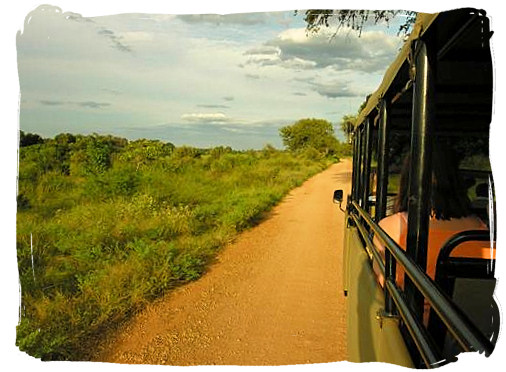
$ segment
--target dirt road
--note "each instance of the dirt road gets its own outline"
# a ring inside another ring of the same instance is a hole
[[[346,360],[346,338],[345,311],[342,287],[342,250],[343,214],[332,201],[332,190],[344,187],[346,196],[349,191],[351,175],[351,161],[346,160],[315,176],[293,191],[273,210],[269,218],[254,228],[240,235],[235,242],[223,249],[217,261],[201,279],[178,289],[150,306],[119,331],[117,335],[100,347],[95,360],[109,362],[184,365],[273,365],[328,362]]]

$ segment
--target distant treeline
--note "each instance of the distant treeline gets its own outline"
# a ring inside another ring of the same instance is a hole
[[[17,330],[17,345],[30,355],[47,360],[62,359],[73,360],[86,358],[97,337],[175,286],[200,277],[217,252],[240,231],[253,225],[291,189],[338,160],[338,151],[321,151],[311,146],[304,146],[293,151],[280,151],[268,145],[262,150],[236,151],[227,146],[202,149],[145,139],[132,141],[113,136],[60,134],[50,139],[44,139],[37,135],[20,132],[17,231],[17,251],[21,289],[21,320]]]

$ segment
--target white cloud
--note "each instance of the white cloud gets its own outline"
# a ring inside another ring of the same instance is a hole
[[[182,115],[181,114],[181,119],[192,123],[203,123],[218,124],[227,123],[232,120],[223,113],[187,113]]]
[[[348,70],[361,71],[370,73],[384,70],[395,57],[400,43],[400,38],[392,36],[380,31],[363,31],[360,37],[348,29],[342,28],[336,35],[332,29],[323,29],[317,34],[307,34],[305,28],[293,28],[280,32],[276,38],[269,40],[261,46],[248,50],[245,54],[250,56],[245,64],[256,64],[260,66],[266,66],[279,65],[286,68],[299,69],[332,67],[337,70]]]
[[[315,40],[320,39],[320,36],[315,35],[311,34],[309,36],[304,28],[297,28],[295,29],[289,29],[282,32],[278,35],[278,39],[282,41],[290,41],[296,43],[309,43]],[[322,29],[320,35],[324,35],[325,39],[329,36],[327,30],[328,29]]]
[[[311,69],[317,67],[317,63],[314,61],[304,59],[296,57],[285,60],[284,60],[279,64],[283,67],[297,70],[306,69]]]
[[[127,32],[122,32],[118,33],[118,34],[125,43],[134,43],[139,42],[152,41],[154,36],[153,37],[153,33],[141,31],[131,31]]]
[[[280,52],[279,48],[271,46],[259,46],[261,47],[256,47],[248,50],[243,54],[247,55],[279,55]]]
[[[177,17],[185,22],[192,23],[202,23],[225,24],[234,24],[245,25],[250,26],[264,23],[266,20],[265,13],[240,13],[236,14],[228,14],[224,15],[214,14],[197,14],[181,15]]]
[[[322,83],[315,82],[311,82],[312,90],[323,96],[330,98],[355,97],[365,97],[369,91],[361,91],[354,87],[351,82],[343,81],[338,81],[334,80],[334,81]]]

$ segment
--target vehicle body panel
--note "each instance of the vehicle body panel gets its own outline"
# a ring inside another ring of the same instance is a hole
[[[377,281],[371,266],[371,262],[368,255],[364,249],[356,227],[348,227],[345,232],[344,251],[345,260],[344,287],[347,292],[346,303],[348,316],[347,321],[348,333],[348,359],[353,362],[369,362],[378,361],[390,363],[412,368],[413,364],[398,327],[398,318],[381,317],[381,313],[384,308],[384,293]]]

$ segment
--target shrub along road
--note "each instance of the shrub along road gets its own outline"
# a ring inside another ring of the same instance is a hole
[[[346,360],[346,318],[342,285],[342,266],[343,214],[332,201],[332,191],[337,188],[345,188],[345,195],[350,192],[351,160],[344,160],[313,177],[287,195],[283,201],[271,211],[270,216],[257,226],[243,233],[219,254],[217,261],[201,279],[177,289],[165,297],[150,305],[112,336],[102,341],[93,360],[121,363],[137,363],[183,365],[272,365],[331,362]]]

